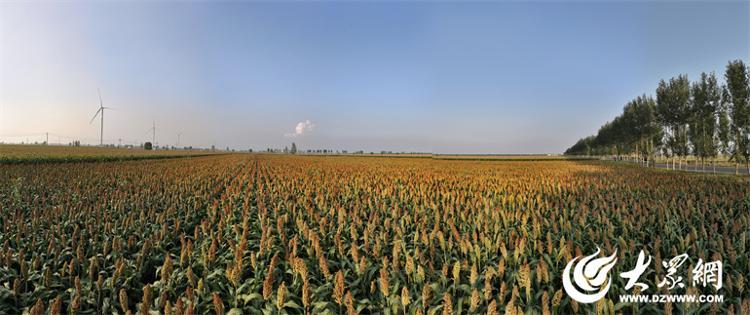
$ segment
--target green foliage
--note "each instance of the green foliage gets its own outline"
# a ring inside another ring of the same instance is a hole
[[[667,81],[661,80],[656,89],[656,99],[643,95],[627,103],[623,109],[623,113],[601,127],[596,135],[583,138],[564,152],[569,155],[619,155],[633,153],[638,153],[645,157],[651,157],[661,149],[662,155],[682,157],[692,154],[703,159],[714,157],[718,154],[729,155],[735,160],[745,159],[750,169],[750,79],[747,66],[739,59],[728,63],[724,77],[726,85],[720,87],[715,74],[702,73],[699,81],[691,85],[686,75],[680,75]]]
[[[687,75],[681,75],[671,79],[666,83],[662,80],[656,90],[657,102],[657,110],[659,119],[668,129],[666,144],[672,155],[679,156],[685,156],[689,154],[688,139],[688,123],[691,115],[690,108],[690,84]]]
[[[689,121],[690,139],[693,145],[693,151],[695,155],[705,159],[716,156],[718,148],[717,123],[717,114],[719,113],[720,99],[720,93],[715,74],[710,74],[702,73],[700,81],[693,84],[691,91],[693,99],[690,110],[691,114]]]
[[[730,62],[727,66],[725,76],[730,98],[730,110],[732,121],[732,126],[734,145],[734,152],[735,158],[742,158],[750,164],[750,79],[747,67],[742,60],[736,60]]]

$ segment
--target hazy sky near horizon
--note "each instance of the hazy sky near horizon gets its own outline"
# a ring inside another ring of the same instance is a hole
[[[643,93],[653,95],[657,82],[685,72],[693,79],[702,71],[715,71],[720,78],[728,60],[750,60],[750,2],[689,1],[685,2],[624,1],[603,3],[590,1],[478,2],[154,2],[125,1],[119,2],[0,2],[0,142],[44,141],[43,133],[50,132],[50,141],[98,143],[100,122],[88,123],[98,106],[97,88],[101,88],[104,105],[116,108],[105,113],[105,143],[138,143],[151,140],[152,121],[157,125],[156,143],[174,145],[180,132],[183,145],[263,149],[296,143],[300,149],[320,148],[375,151],[383,150],[449,153],[559,153],[618,114],[627,101]]]

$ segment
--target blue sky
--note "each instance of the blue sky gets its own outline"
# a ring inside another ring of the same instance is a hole
[[[87,143],[98,142],[99,125],[88,123],[98,106],[96,88],[101,88],[105,105],[117,108],[105,116],[105,142],[137,143],[150,140],[151,122],[157,122],[157,143],[173,145],[181,131],[183,145],[253,148],[282,147],[294,141],[300,147],[358,150],[431,151],[441,153],[554,153],[563,151],[580,137],[594,133],[601,124],[617,115],[628,100],[642,93],[652,94],[658,81],[684,72],[694,79],[702,71],[722,73],[728,60],[750,58],[750,2],[590,2],[292,2],[161,2],[91,2],[45,3],[3,2],[0,7],[0,141],[43,141],[42,133],[49,132],[51,142],[80,139]],[[302,122],[306,127],[298,134],[294,128]]]

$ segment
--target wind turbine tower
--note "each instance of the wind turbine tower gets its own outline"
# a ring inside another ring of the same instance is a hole
[[[155,121],[153,121],[153,124],[151,129],[152,133],[152,142],[154,146],[156,146],[155,135],[156,128],[155,123]]]
[[[100,126],[100,146],[103,146],[103,134],[104,110],[107,109],[113,109],[109,107],[104,107],[100,91],[98,88],[98,93],[100,101],[100,107],[92,118],[89,124],[93,123],[94,119],[99,115],[101,119]]]

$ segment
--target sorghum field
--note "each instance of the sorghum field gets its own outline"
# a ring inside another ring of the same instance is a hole
[[[750,236],[750,185],[747,178],[667,172],[593,161],[462,161],[376,157],[322,157],[275,155],[234,154],[188,158],[108,162],[12,164],[0,165],[0,313],[167,314],[389,313],[393,314],[506,313],[510,314],[589,313],[750,313],[750,294],[746,288],[750,267],[748,244]],[[724,304],[618,304],[614,297],[624,293],[625,280],[615,276],[607,298],[593,304],[576,304],[562,289],[561,274],[567,262],[578,255],[594,253],[597,246],[620,257],[613,273],[630,270],[641,248],[656,260],[640,280],[656,292],[658,278],[664,276],[660,261],[687,251],[691,258],[681,270],[690,270],[699,258],[724,261]]]
[[[87,161],[111,161],[126,160],[149,159],[157,159],[170,157],[197,156],[216,154],[217,152],[205,150],[187,150],[183,149],[161,150],[145,150],[141,148],[126,148],[83,146],[51,145],[28,145],[6,144],[0,143],[0,163],[5,164],[21,163],[25,164],[34,163],[86,162]]]

